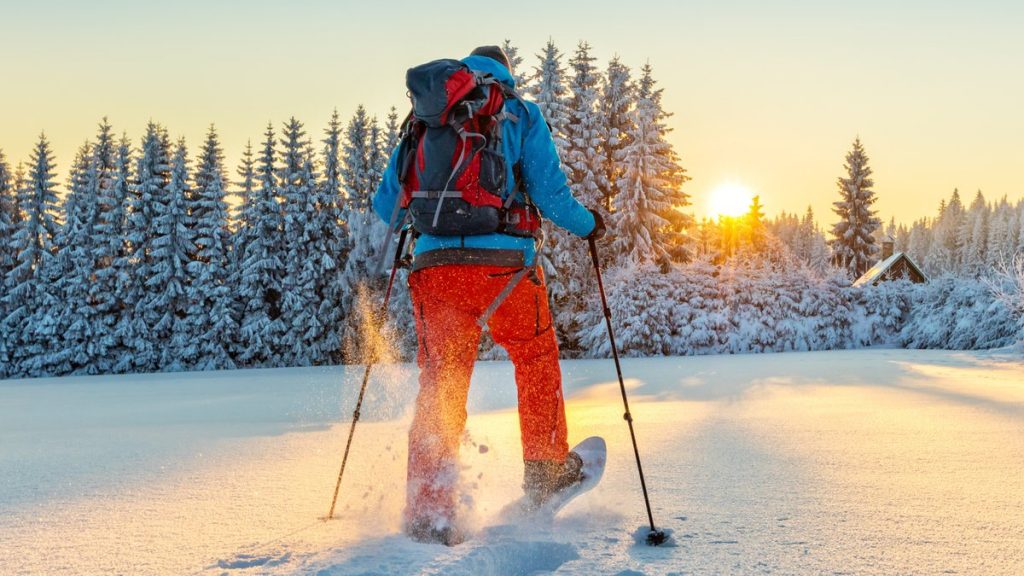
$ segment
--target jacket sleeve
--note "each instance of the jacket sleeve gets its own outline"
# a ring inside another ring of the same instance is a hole
[[[594,216],[573,196],[561,164],[551,132],[539,109],[531,103],[526,103],[529,107],[521,154],[521,170],[524,186],[531,199],[543,216],[558,226],[578,236],[586,236],[595,228]]]
[[[401,188],[398,178],[397,167],[401,146],[396,146],[392,153],[385,171],[372,201],[372,207],[375,213],[386,223],[390,222],[394,208],[399,199]],[[402,210],[398,216],[399,220],[403,217]]]

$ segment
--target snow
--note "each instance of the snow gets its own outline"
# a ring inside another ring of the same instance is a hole
[[[518,495],[521,467],[511,364],[483,362],[475,370],[461,472],[475,536],[454,548],[413,543],[398,532],[404,485],[405,436],[415,384],[414,366],[385,366],[373,377],[341,491],[336,521],[324,522],[362,367],[280,369],[5,381],[0,384],[0,572],[5,574],[96,573],[165,574],[695,574],[948,573],[1019,574],[1024,572],[1024,442],[1024,364],[1007,354],[870,349],[830,352],[625,359],[623,364],[657,525],[671,531],[677,546],[653,548],[636,543],[647,525],[612,363],[606,359],[563,362],[571,443],[595,434],[608,441],[609,461],[602,483],[567,506],[553,523],[506,524],[496,515]]]

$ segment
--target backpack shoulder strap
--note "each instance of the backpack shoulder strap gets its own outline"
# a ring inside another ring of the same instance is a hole
[[[526,115],[529,116],[529,108],[519,93],[513,88],[503,83],[499,82],[503,95],[505,96],[506,102],[510,100],[519,102]],[[511,112],[507,111],[507,107],[502,109],[501,116],[509,119],[516,123],[519,123],[519,117]]]

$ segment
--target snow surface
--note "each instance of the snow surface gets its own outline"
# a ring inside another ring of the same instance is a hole
[[[1022,574],[1024,561],[1024,363],[1002,354],[891,350],[854,351],[624,360],[656,522],[674,533],[676,547],[652,548],[635,543],[646,521],[611,361],[565,361],[564,368],[571,443],[595,433],[609,441],[609,463],[600,486],[571,503],[552,524],[504,524],[497,511],[519,495],[521,468],[511,365],[499,362],[478,364],[471,395],[469,428],[463,452],[463,481],[476,537],[454,548],[413,543],[398,533],[405,472],[405,441],[416,370],[409,366],[387,366],[374,377],[333,522],[321,522],[331,497],[361,369],[356,367],[27,380],[0,382],[0,574],[586,574]]]

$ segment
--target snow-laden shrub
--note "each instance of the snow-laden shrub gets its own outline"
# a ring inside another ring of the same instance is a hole
[[[722,349],[724,338],[730,324],[729,313],[719,294],[717,272],[716,267],[704,262],[698,262],[683,268],[677,268],[670,273],[672,280],[670,296],[672,303],[672,323],[670,327],[672,338],[670,355],[702,355],[719,353]]]
[[[823,350],[848,348],[850,339],[851,307],[848,295],[849,282],[845,275],[833,274],[821,281],[808,283],[804,286],[803,295],[814,312],[807,317],[813,337],[811,350]]]
[[[675,293],[675,274],[663,274],[652,264],[641,264],[612,269],[604,274],[609,308],[612,314],[617,345],[621,355],[634,357],[670,354],[673,339],[672,328],[672,316],[676,301],[673,297]],[[611,349],[599,296],[595,294],[585,312],[582,319],[581,345],[590,356],[607,356],[611,354]]]
[[[862,288],[851,288],[847,290],[851,304],[851,328],[852,347],[858,347],[882,344],[896,344],[899,340],[900,331],[910,314],[915,285],[905,280],[899,280]]]
[[[620,353],[625,356],[717,354],[821,349],[832,344],[843,346],[848,342],[848,309],[840,285],[828,280],[822,282],[806,271],[785,274],[768,267],[738,265],[718,268],[703,261],[662,272],[652,265],[637,265],[609,270],[604,276]],[[595,298],[580,320],[584,331],[581,342],[590,355],[607,356],[610,351],[600,303]]]
[[[1024,253],[1018,253],[1010,262],[998,269],[994,277],[985,282],[997,300],[1004,304],[1016,319],[1016,334],[1015,338],[1018,351],[1024,353]]]
[[[1019,315],[1013,314],[1010,308],[993,293],[988,284],[982,281],[944,276],[927,283],[915,286],[912,299],[912,313],[900,331],[900,343],[906,348],[985,349],[1006,346],[1014,342],[1019,332]]]
[[[650,264],[610,269],[604,276],[620,353],[625,356],[690,355],[847,349],[879,345],[897,345],[914,348],[983,349],[1004,346],[1022,338],[1021,312],[1013,307],[1021,305],[1019,284],[1013,284],[1009,275],[1002,281],[1005,295],[999,298],[985,282],[947,277],[920,286],[903,281],[853,288],[845,275],[837,274],[822,278],[798,265],[790,269],[753,265],[714,266],[703,261],[662,272]],[[599,300],[595,298],[581,318],[583,345],[589,356],[608,356],[610,350]]]

